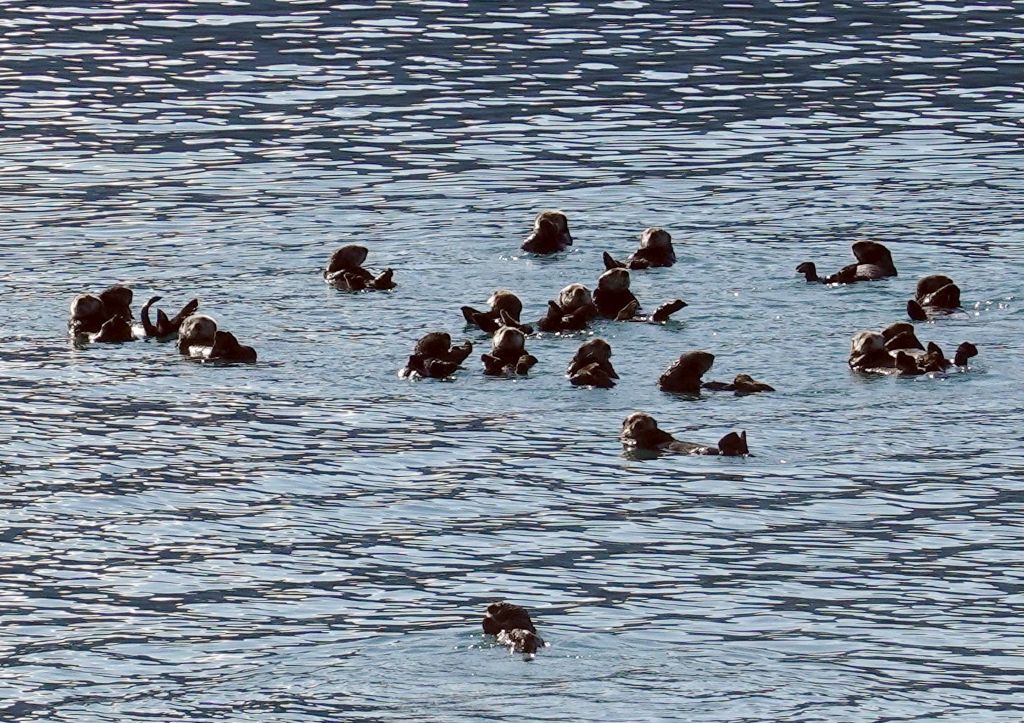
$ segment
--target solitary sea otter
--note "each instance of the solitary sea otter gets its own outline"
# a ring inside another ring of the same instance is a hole
[[[594,302],[601,316],[619,321],[650,321],[658,323],[664,322],[675,312],[687,306],[680,298],[662,305],[649,317],[638,316],[641,307],[639,302],[630,290],[630,279],[629,272],[622,268],[612,268],[603,273],[599,278],[597,288],[594,293]]]
[[[598,315],[598,310],[594,304],[590,290],[578,282],[565,287],[560,291],[558,301],[549,301],[546,315],[536,323],[539,330],[546,332],[565,332],[578,331],[586,329],[590,321]]]
[[[484,367],[484,373],[493,376],[510,375],[524,375],[539,361],[525,350],[525,336],[521,330],[503,325],[492,337],[492,348],[489,354],[485,353],[481,357]]]
[[[179,328],[178,349],[181,354],[196,358],[229,362],[253,363],[257,361],[257,353],[252,347],[241,345],[235,336],[229,332],[218,330],[216,322],[210,317],[202,314],[194,314],[185,319]]]
[[[833,275],[823,278],[818,276],[815,264],[811,262],[803,262],[795,269],[802,274],[808,282],[817,282],[827,284],[846,284],[862,281],[897,276],[897,271],[894,265],[891,254],[885,246],[877,242],[869,241],[860,241],[852,244],[852,251],[858,263],[848,265]]]
[[[566,374],[573,386],[590,386],[604,388],[610,388],[615,386],[615,379],[619,378],[610,361],[612,351],[608,342],[603,339],[595,338],[581,344],[569,365]]]
[[[914,321],[924,321],[932,316],[950,313],[960,307],[961,303],[960,297],[961,291],[949,276],[942,275],[930,275],[919,280],[916,287],[915,298],[907,301],[907,314]]]
[[[692,394],[699,394],[702,384],[701,376],[710,369],[715,359],[714,355],[704,351],[694,351],[683,353],[659,378],[659,386],[662,391]]]
[[[501,601],[489,605],[482,623],[482,627],[485,634],[497,636],[498,642],[508,646],[512,651],[517,653],[534,654],[540,648],[544,647],[545,643],[536,633],[536,629],[527,611],[524,607]]]
[[[653,227],[646,229],[641,235],[639,248],[624,262],[616,261],[607,251],[603,255],[603,261],[606,269],[623,268],[637,270],[658,267],[670,267],[675,263],[676,259],[670,234],[662,228]]]
[[[623,421],[621,438],[625,446],[648,451],[662,451],[696,455],[708,455],[741,456],[749,454],[745,431],[731,432],[720,439],[715,447],[677,440],[670,434],[660,429],[655,419],[646,413],[637,412],[630,415]]]
[[[532,327],[520,322],[523,306],[521,301],[513,292],[506,290],[496,290],[487,301],[490,311],[479,311],[469,306],[462,306],[461,311],[467,323],[476,326],[486,333],[492,334],[503,325],[515,326],[528,335],[533,332]]]
[[[333,253],[324,272],[324,277],[326,282],[338,288],[349,291],[359,291],[368,289],[387,290],[393,289],[396,285],[393,280],[393,271],[389,268],[376,276],[362,266],[368,254],[367,248],[359,245],[346,245]]]
[[[473,350],[473,344],[467,340],[461,346],[453,346],[451,336],[445,332],[430,332],[417,341],[413,352],[404,368],[399,372],[399,376],[405,378],[416,378],[423,377],[441,379],[453,375]]]
[[[533,229],[520,248],[525,251],[537,254],[545,255],[563,251],[573,244],[573,240],[569,232],[567,218],[563,212],[547,210],[539,213],[535,220]]]

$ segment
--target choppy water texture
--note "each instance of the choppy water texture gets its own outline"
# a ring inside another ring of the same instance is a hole
[[[0,719],[21,721],[360,720],[1008,721],[1024,707],[1021,550],[1024,479],[1020,344],[1024,177],[1024,7],[1019,3],[544,3],[74,2],[5,1],[0,9],[0,305],[0,465],[2,484]],[[408,383],[395,377],[416,336],[434,327],[486,342],[465,328],[458,308],[505,286],[521,294],[533,319],[563,284],[597,279],[602,249],[624,257],[646,225],[665,225],[677,241],[678,266],[634,276],[634,291],[651,306],[679,295],[691,304],[668,326],[600,324],[623,380],[614,391],[572,389],[561,374],[580,337],[530,339],[540,363],[526,380],[484,379],[475,360],[450,383]],[[72,349],[64,333],[70,297],[118,281],[174,306],[197,294],[205,310],[261,352],[256,367],[202,366],[155,342]],[[856,378],[844,365],[851,333],[898,320],[917,277],[948,272],[963,286],[966,312],[919,329],[949,351],[966,338],[982,349],[970,374],[906,380]],[[642,408],[683,439],[713,442],[729,429],[747,429],[754,457],[626,459],[616,437],[622,417]],[[715,352],[714,379],[747,372],[778,387],[773,396],[677,398],[658,392],[655,377],[682,350]],[[792,269],[807,258],[828,272],[848,263],[851,240],[876,237],[894,250],[899,278],[845,289],[806,285]],[[498,597],[528,605],[550,647],[528,664],[479,635],[483,607]],[[373,268],[396,268],[396,292],[347,296],[324,286],[317,272],[335,246],[365,242]],[[577,246],[559,259],[524,258],[516,251],[535,212],[549,206],[568,212]]]

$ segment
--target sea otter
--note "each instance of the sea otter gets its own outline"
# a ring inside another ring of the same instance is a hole
[[[510,325],[518,328],[526,334],[532,334],[533,328],[520,322],[523,306],[522,302],[515,294],[510,291],[502,289],[494,292],[487,301],[490,311],[479,311],[469,306],[462,306],[461,311],[467,323],[476,326],[488,334],[492,334],[503,325]],[[503,313],[507,318],[503,320]]]
[[[229,362],[254,363],[258,360],[254,347],[241,345],[237,339],[232,333],[218,330],[215,334],[214,342],[206,359]]]
[[[382,290],[389,290],[396,287],[393,277],[393,270],[388,268],[376,276],[362,266],[368,254],[367,248],[359,245],[346,245],[333,253],[323,274],[326,282],[340,289],[350,291],[358,291],[371,289]]]
[[[539,649],[545,646],[544,641],[538,636],[528,612],[524,607],[501,601],[489,605],[482,622],[482,626],[484,634],[497,636],[498,642],[509,647],[512,651],[517,653],[534,654]]]
[[[749,454],[745,431],[731,432],[720,439],[717,445],[711,446],[677,440],[670,434],[660,429],[655,419],[646,413],[636,412],[626,417],[622,424],[621,438],[625,446],[641,450],[659,452],[663,451],[695,455],[743,456]]]
[[[624,268],[613,268],[604,272],[598,279],[598,285],[593,296],[599,314],[605,318],[620,321],[648,321],[659,323],[666,321],[675,312],[687,306],[680,298],[662,305],[650,316],[639,316],[640,303],[630,290],[630,273]]]
[[[587,341],[580,345],[567,369],[566,375],[574,386],[590,386],[602,388],[610,388],[615,386],[615,379],[619,378],[610,361],[612,351],[609,343],[602,338],[595,338]]]
[[[538,214],[535,220],[533,230],[521,246],[522,250],[536,254],[545,255],[563,251],[573,244],[573,240],[569,232],[567,218],[565,214],[559,211],[547,210]]]
[[[933,316],[951,313],[961,306],[961,290],[950,277],[943,275],[932,275],[921,278],[917,284],[915,298],[907,301],[907,314],[913,321],[924,321]]]
[[[756,393],[769,392],[775,391],[774,387],[762,382],[757,381],[747,374],[737,374],[734,378],[733,382],[729,383],[713,381],[707,382],[702,384],[702,389],[713,391],[732,391],[737,396],[743,396]]]
[[[497,330],[492,338],[492,348],[490,353],[486,353],[481,356],[485,374],[493,376],[510,375],[524,375],[539,361],[525,350],[525,335],[518,329],[506,325]]]
[[[682,354],[661,376],[658,383],[661,391],[691,394],[699,394],[703,383],[701,378],[712,366],[715,358],[713,354],[703,351],[690,351]]]
[[[852,244],[852,251],[858,263],[848,265],[833,275],[823,278],[818,276],[815,264],[811,262],[803,262],[795,269],[804,275],[806,281],[828,284],[848,284],[860,281],[879,279],[898,275],[890,251],[880,243],[872,241],[860,241]]]
[[[427,378],[444,379],[455,373],[472,351],[473,345],[469,340],[458,346],[453,346],[451,336],[445,332],[430,332],[418,340],[404,368],[399,372],[399,376],[405,378]]]
[[[603,255],[603,261],[606,269],[623,268],[636,270],[660,267],[670,267],[675,263],[676,259],[670,234],[662,228],[653,227],[645,229],[641,235],[639,248],[624,262],[616,261],[607,251]]]
[[[567,332],[580,331],[587,328],[590,321],[598,316],[598,310],[594,304],[590,290],[578,282],[565,287],[560,291],[558,300],[549,301],[546,315],[537,322],[537,329],[546,332]]]

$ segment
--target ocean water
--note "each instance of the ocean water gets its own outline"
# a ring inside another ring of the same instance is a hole
[[[1021,275],[1024,271],[1024,7],[1018,2],[533,2],[39,2],[10,0],[0,7],[0,626],[0,720],[21,721],[1007,721],[1024,709],[1024,567],[1024,463]],[[451,382],[410,382],[396,377],[417,336],[436,328],[486,349],[487,337],[465,326],[458,308],[511,288],[535,320],[564,284],[596,282],[604,249],[625,257],[646,225],[671,231],[680,263],[633,276],[633,290],[649,308],[679,296],[690,304],[665,326],[601,322],[591,332],[610,341],[621,380],[614,390],[573,389],[562,373],[584,335],[530,337],[527,347],[541,361],[526,379],[484,378],[476,352]],[[256,366],[195,364],[155,341],[75,348],[65,334],[70,298],[117,281],[171,309],[190,298],[261,354]],[[861,378],[845,366],[851,334],[901,319],[917,278],[941,271],[963,287],[964,311],[917,327],[949,352],[966,339],[980,348],[969,373],[908,379]],[[617,436],[623,417],[643,409],[680,438],[711,443],[731,429],[747,430],[752,457],[626,457]],[[770,395],[678,397],[659,392],[655,379],[682,351],[714,352],[713,380],[746,372],[777,387]],[[893,250],[899,277],[840,289],[805,284],[793,268],[808,258],[828,273],[850,262],[851,241],[874,237]],[[526,605],[549,646],[527,662],[481,636],[484,607],[500,598]],[[320,272],[332,250],[347,242],[367,245],[371,269],[395,268],[395,291],[346,295],[323,284]],[[576,242],[570,253],[537,259],[517,250],[541,208],[565,210]]]

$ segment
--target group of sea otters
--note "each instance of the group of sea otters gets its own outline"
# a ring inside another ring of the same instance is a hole
[[[676,260],[670,234],[662,228],[648,228],[641,234],[639,247],[622,262],[604,252],[604,269],[593,292],[582,283],[571,283],[547,304],[546,314],[533,324],[522,321],[523,303],[511,290],[495,290],[483,311],[467,306],[460,308],[467,325],[491,335],[491,349],[480,357],[486,376],[524,376],[539,361],[526,350],[526,339],[537,332],[567,334],[586,330],[597,320],[662,324],[688,304],[680,299],[669,300],[647,316],[630,288],[630,271],[672,266]],[[159,309],[153,324],[149,310],[161,297],[151,297],[141,309],[141,325],[134,324],[131,289],[117,284],[96,295],[82,293],[71,302],[69,331],[77,342],[126,342],[138,338],[175,339],[180,354],[204,361],[255,363],[258,355],[209,316],[197,313],[199,302],[193,298],[172,318]],[[911,323],[901,320],[880,331],[861,331],[852,338],[849,367],[864,374],[919,375],[965,369],[978,348],[968,342],[961,343],[950,361],[936,343],[921,344]],[[626,448],[658,453],[740,456],[749,454],[745,432],[729,432],[713,446],[678,440],[659,427],[653,416],[635,411],[622,422],[621,439]],[[703,391],[730,391],[740,395],[774,391],[773,387],[740,373],[730,383],[702,380],[716,358],[704,350],[684,352],[659,378],[659,387],[667,392],[696,395]],[[432,331],[417,340],[400,377],[444,379],[455,374],[474,351],[470,340],[454,346],[448,332]],[[814,262],[803,262],[796,269],[808,282],[838,285],[898,276],[890,251],[877,241],[857,241],[851,248],[857,261],[828,276],[819,277]],[[363,246],[347,245],[333,252],[322,275],[328,284],[345,291],[391,290],[396,286],[391,268],[375,274],[363,267],[369,251]],[[488,606],[482,629],[515,652],[531,655],[544,646],[525,608],[502,601]],[[565,375],[574,386],[611,388],[619,377],[611,363],[612,348],[605,339],[591,338],[581,344],[569,364]],[[946,275],[923,277],[905,308],[911,321],[926,321],[960,309],[960,288]],[[565,213],[545,210],[536,217],[532,231],[520,248],[542,256],[567,250],[573,243]]]

